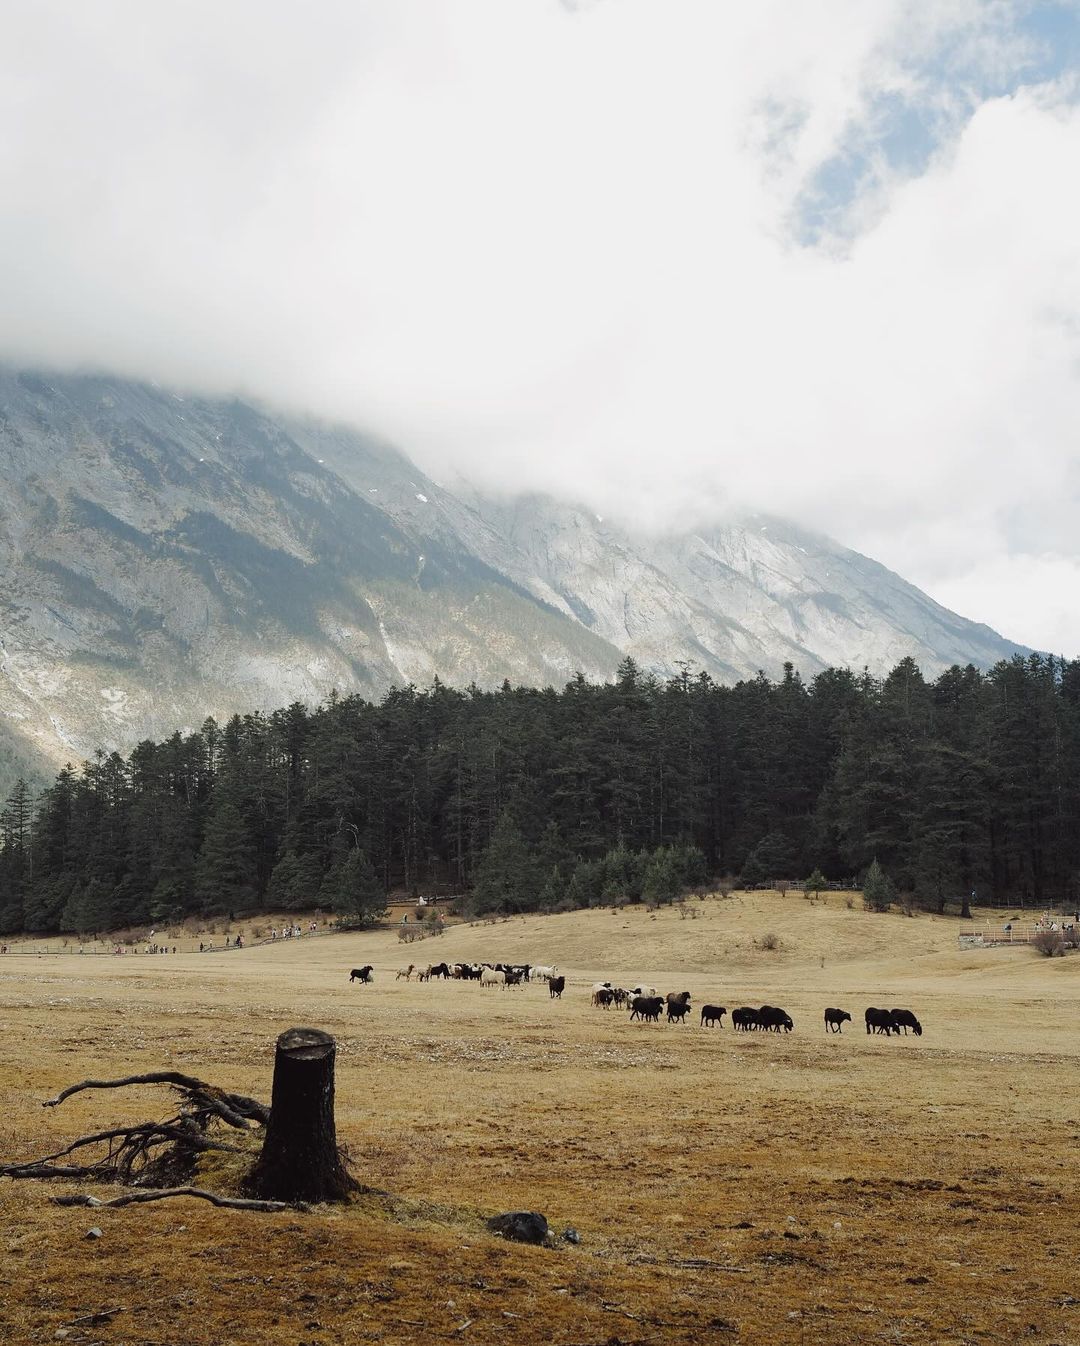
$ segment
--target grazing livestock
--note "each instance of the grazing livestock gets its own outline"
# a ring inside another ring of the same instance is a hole
[[[451,968],[444,962],[439,964],[433,965],[429,968],[429,973],[431,977],[436,977],[446,979],[451,978]]]
[[[793,1022],[786,1012],[779,1008],[765,1005],[758,1010],[758,1026],[765,1031],[773,1031],[778,1033],[782,1030],[790,1033],[793,1029]]]
[[[627,1005],[630,995],[628,991],[620,987],[613,988],[613,996],[616,1007],[622,1009]]]
[[[638,1018],[645,1022],[652,1022],[659,1023],[660,1017],[664,1004],[662,997],[658,996],[633,996],[630,1007],[630,1016],[631,1020]]]
[[[842,1022],[851,1022],[851,1014],[837,1008],[827,1008],[824,1013],[824,1021],[827,1032],[833,1032],[842,1033]]]
[[[506,986],[513,986],[520,985],[525,979],[524,974],[519,971],[505,970],[503,974]]]
[[[505,988],[506,982],[506,974],[502,971],[488,968],[484,968],[481,973],[479,979],[481,987],[494,986],[501,986]]]
[[[715,1023],[718,1026],[722,1028],[722,1016],[727,1013],[726,1007],[710,1005],[705,1005],[701,1011],[701,1027],[708,1027]]]
[[[667,1010],[667,1018],[669,1023],[682,1023],[689,1012],[691,994],[688,990],[679,993],[669,992],[665,999]]]
[[[917,1037],[922,1035],[922,1027],[918,1019],[910,1010],[893,1008],[890,1012],[895,1025],[903,1028],[905,1036],[910,1027]]]
[[[367,965],[358,969],[352,969],[349,976],[350,983],[357,980],[364,984],[372,982],[373,978],[373,969],[372,965]]]
[[[554,977],[558,975],[558,968],[555,964],[548,966],[537,966],[532,969],[532,979],[537,980],[549,981]]]
[[[399,969],[395,976],[395,980],[401,979],[403,978],[410,982],[412,974],[416,969],[415,965],[410,963],[407,968]]]
[[[731,1018],[733,1026],[736,1030],[747,1032],[757,1028],[759,1023],[758,1011],[750,1007],[741,1007],[732,1011]]]
[[[564,975],[548,977],[549,994],[551,998],[561,998],[565,985],[566,979]]]
[[[891,1011],[874,1007],[868,1007],[865,1012],[866,1034],[876,1033],[888,1036],[893,1033],[899,1035],[899,1026],[895,1021]]]
[[[592,998],[592,1004],[597,1007],[602,1007],[609,1010],[614,1000],[614,992],[610,989],[601,989],[594,992]]]

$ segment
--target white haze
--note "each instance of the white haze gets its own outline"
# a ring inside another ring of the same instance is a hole
[[[1028,644],[1080,654],[1077,428],[1080,421],[1080,112],[1070,79],[1022,81],[1037,65],[1018,5],[970,0],[747,0],[737,5],[708,0],[322,0],[322,4],[1,0],[0,46],[0,359],[96,368],[217,392],[237,391],[346,420],[394,440],[438,477],[458,472],[495,490],[547,489],[657,527],[681,527],[731,509],[762,509],[822,529],[890,565],[949,605]],[[883,94],[923,115],[937,149],[905,174],[877,144]],[[856,166],[818,233],[806,223],[826,166],[846,154]]]

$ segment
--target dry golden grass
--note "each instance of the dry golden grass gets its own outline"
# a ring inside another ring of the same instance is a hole
[[[165,1115],[164,1090],[86,1093],[46,1112],[38,1104],[73,1080],[172,1066],[244,1093],[268,1098],[275,1036],[295,1023],[323,1027],[338,1037],[338,1126],[362,1180],[399,1198],[283,1216],[218,1211],[189,1200],[112,1211],[62,1210],[47,1201],[58,1185],[0,1180],[0,1341],[47,1342],[79,1316],[122,1304],[110,1322],[69,1327],[68,1343],[312,1344],[421,1341],[587,1343],[951,1343],[1080,1342],[1080,1281],[1076,1269],[1077,1020],[1079,955],[1048,961],[1027,948],[957,951],[955,921],[863,914],[834,897],[813,908],[802,897],[758,894],[692,904],[699,917],[634,909],[454,927],[439,939],[400,947],[394,930],[323,938],[212,956],[0,958],[0,1157],[25,1157],[114,1120]],[[395,982],[395,968],[432,957],[556,961],[571,979],[563,1002],[551,1002],[545,987],[482,991],[477,984]],[[588,983],[607,977],[693,992],[693,1027],[643,1026],[587,1005]],[[582,1244],[547,1251],[506,1244],[484,1233],[482,1216],[518,1206],[543,1210],[556,1229],[578,1228]],[[797,1024],[790,1037],[699,1029],[697,1009],[705,1001],[783,1004]],[[913,1006],[927,1027],[923,1038],[868,1039],[858,1021],[866,1004]],[[823,1033],[824,1006],[847,1007],[856,1019],[840,1038]],[[349,985],[350,966],[375,964],[374,986]],[[229,1164],[203,1174],[208,1186],[230,1181]],[[768,930],[783,942],[775,953],[755,947]]]

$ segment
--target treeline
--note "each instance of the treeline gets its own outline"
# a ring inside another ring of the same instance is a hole
[[[66,768],[38,798],[18,785],[0,815],[0,931],[87,930],[201,914],[325,906],[363,918],[380,908],[391,885],[429,893],[435,883],[462,893],[476,911],[583,905],[651,892],[659,900],[706,877],[729,874],[747,881],[802,877],[817,869],[832,879],[862,875],[876,857],[898,891],[939,909],[977,889],[980,899],[1075,902],[1080,887],[1080,664],[1031,655],[991,669],[953,668],[929,683],[910,659],[881,679],[833,668],[805,683],[794,671],[722,687],[703,674],[657,681],[626,661],[614,683],[598,685],[579,677],[562,689],[394,689],[378,704],[352,696],[204,725],[201,730]]]

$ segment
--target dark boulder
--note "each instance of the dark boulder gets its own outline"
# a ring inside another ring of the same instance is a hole
[[[487,1220],[487,1228],[492,1232],[512,1241],[534,1244],[544,1244],[549,1236],[549,1227],[546,1218],[540,1213],[528,1211],[513,1211],[494,1216]]]

